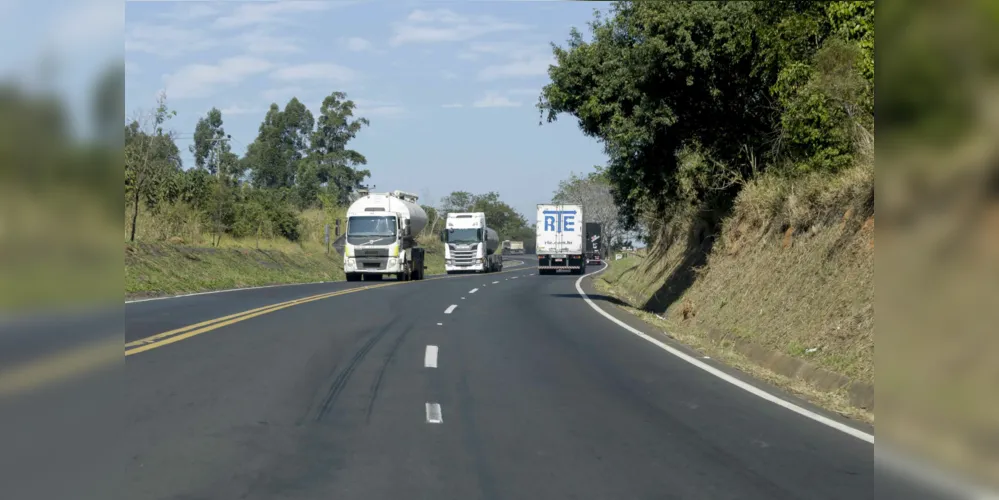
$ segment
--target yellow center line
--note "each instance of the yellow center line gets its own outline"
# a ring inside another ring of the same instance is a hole
[[[348,289],[315,295],[276,304],[272,304],[218,318],[212,319],[195,324],[186,326],[127,343],[125,345],[126,348],[144,345],[154,342],[158,340],[198,328],[254,313],[275,308],[276,307],[297,303],[303,300],[320,297],[322,298],[335,296],[350,291],[354,291],[358,289]]]
[[[276,311],[297,305],[342,295],[383,287],[452,278],[476,276],[472,275],[460,276],[445,276],[424,280],[386,283],[330,292],[301,298],[257,308],[201,322],[136,340],[125,344],[125,356],[133,355],[183,340],[223,327]],[[499,272],[494,274],[513,272],[519,272],[518,268]]]
[[[4,369],[0,373],[0,397],[12,396],[59,380],[83,374],[105,366],[109,366],[121,360],[121,336],[113,336],[107,339],[88,343],[79,347],[65,350]]]

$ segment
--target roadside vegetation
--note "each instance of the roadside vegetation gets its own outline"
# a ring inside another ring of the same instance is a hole
[[[315,115],[294,97],[282,107],[272,103],[260,125],[258,135],[241,157],[233,152],[220,109],[213,108],[195,124],[190,152],[195,164],[185,166],[176,140],[179,133],[171,121],[175,114],[162,93],[153,109],[137,111],[125,126],[125,296],[170,294],[236,287],[343,279],[342,257],[336,249],[336,222],[344,232],[346,208],[368,187],[365,182],[371,175],[365,156],[348,145],[371,121],[354,115],[355,105],[343,92],[331,92]],[[516,239],[532,233],[523,216],[499,199],[498,193],[472,194],[458,191],[442,199],[438,208],[432,200],[422,200],[430,222],[417,239],[427,248],[427,274],[443,273],[443,256],[439,234],[448,211],[484,211],[503,238]],[[392,186],[387,189],[407,190],[406,186]]]
[[[584,178],[605,180],[616,209],[611,232],[638,231],[648,250],[614,262],[597,283],[602,292],[620,297],[634,311],[683,340],[849,415],[873,421],[874,325],[873,299],[874,149],[874,2],[616,2],[607,14],[595,16],[586,35],[573,28],[565,45],[553,47],[556,62],[538,105],[543,119],[573,116],[584,133],[604,143],[609,162]],[[777,364],[790,357],[807,364],[794,363],[837,383],[826,383],[786,372]],[[574,197],[585,204],[603,205],[598,195],[588,192]],[[753,349],[774,356],[748,356]],[[564,184],[580,183],[577,175]]]

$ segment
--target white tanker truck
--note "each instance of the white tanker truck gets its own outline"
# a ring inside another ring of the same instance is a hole
[[[399,280],[406,281],[424,279],[424,249],[417,246],[416,237],[426,226],[428,220],[426,212],[416,203],[418,199],[416,195],[396,190],[390,193],[373,193],[365,195],[354,202],[348,207],[344,253],[344,270],[347,281],[380,280],[385,275],[395,275]]]
[[[448,274],[466,271],[486,273],[503,270],[502,254],[496,253],[499,248],[500,244],[496,231],[488,227],[484,212],[473,212],[471,213],[449,213],[446,222],[446,226],[442,234],[442,239],[445,245],[445,269]]]

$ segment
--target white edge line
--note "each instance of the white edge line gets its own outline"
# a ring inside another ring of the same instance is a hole
[[[602,269],[585,275],[577,279],[575,286],[578,293],[590,307],[614,323],[637,336],[644,339],[671,354],[735,386],[772,403],[862,440],[874,444],[874,436],[784,400],[728,374],[684,353],[630,326],[603,310],[591,300],[581,287],[582,280],[587,277],[603,271],[608,267],[606,263]]]
[[[429,423],[442,423],[442,414],[440,406],[438,403],[426,403],[426,421]]]
[[[825,425],[874,445],[875,440],[874,436],[789,402],[734,377],[645,334],[607,313],[593,302],[582,289],[581,284],[583,279],[606,270],[610,266],[604,262],[604,268],[577,278],[575,285],[577,291],[587,304],[612,322],[677,357],[719,378],[763,399]],[[968,481],[962,481],[942,470],[924,465],[896,453],[882,445],[875,447],[875,464],[899,472],[906,473],[912,479],[934,488],[977,499],[999,499],[999,495]]]
[[[427,345],[425,353],[425,367],[430,368],[437,368],[438,350],[438,346],[432,345]]]
[[[450,314],[454,311],[457,306],[456,304],[453,304],[447,308],[444,313],[445,314]]]

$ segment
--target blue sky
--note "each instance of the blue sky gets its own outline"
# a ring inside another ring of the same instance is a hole
[[[295,95],[317,115],[322,98],[339,89],[358,104],[358,115],[369,118],[372,125],[361,132],[351,146],[366,156],[376,190],[409,190],[434,203],[452,191],[496,192],[533,223],[536,203],[548,202],[560,179],[606,162],[600,143],[581,134],[574,117],[538,127],[537,95],[547,81],[547,67],[553,60],[549,42],[564,43],[573,25],[583,30],[595,7],[606,8],[605,3],[538,1],[377,1],[259,2],[129,1],[125,10],[126,111],[153,107],[158,90],[165,88],[170,106],[179,112],[170,125],[182,136],[178,144],[186,153],[197,119],[213,106],[220,108],[235,151],[241,155],[254,136],[270,102],[283,105]],[[185,157],[185,168],[194,163],[189,153]]]

